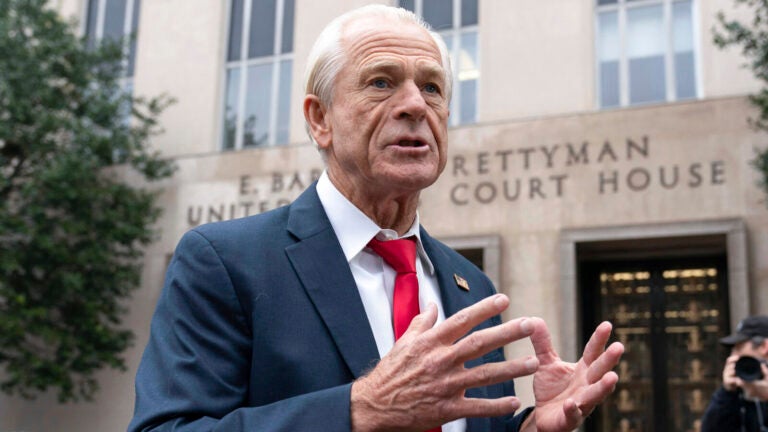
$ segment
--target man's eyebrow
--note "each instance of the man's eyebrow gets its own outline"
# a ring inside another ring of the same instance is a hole
[[[418,69],[418,77],[422,79],[430,79],[444,81],[445,79],[445,71],[443,67],[438,64],[428,63]]]
[[[364,65],[360,70],[360,79],[365,79],[372,74],[380,73],[389,74],[394,74],[402,71],[402,65],[397,62],[392,61],[388,60],[380,60]]]

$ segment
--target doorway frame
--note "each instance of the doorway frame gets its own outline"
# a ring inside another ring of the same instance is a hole
[[[561,274],[560,275],[560,315],[561,353],[564,358],[578,359],[582,332],[578,293],[578,265],[577,246],[581,243],[622,240],[638,240],[658,238],[674,238],[722,235],[726,236],[726,255],[728,274],[730,324],[733,329],[741,319],[749,314],[748,266],[746,225],[741,219],[719,219],[717,220],[600,227],[565,229],[561,231],[559,245]]]

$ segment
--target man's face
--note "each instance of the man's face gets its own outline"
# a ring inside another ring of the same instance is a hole
[[[768,359],[768,340],[766,340],[760,345],[756,347],[754,345],[749,339],[748,341],[742,342],[733,346],[731,350],[731,355],[745,356],[749,356],[754,357],[760,359]]]
[[[444,70],[441,64],[440,52],[428,33],[418,26],[380,18],[368,18],[348,24],[343,32],[342,43],[346,53],[346,61],[335,81],[332,104],[325,117],[330,129],[329,139],[317,141],[320,147],[326,149],[329,175],[343,191],[357,193],[364,191],[372,196],[417,192],[433,183],[442,171],[446,162],[448,104]]]

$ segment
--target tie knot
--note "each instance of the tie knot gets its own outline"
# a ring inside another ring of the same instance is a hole
[[[389,265],[398,273],[415,273],[416,269],[415,263],[416,257],[416,244],[413,236],[408,238],[385,241],[381,241],[374,238],[367,245],[376,252]]]

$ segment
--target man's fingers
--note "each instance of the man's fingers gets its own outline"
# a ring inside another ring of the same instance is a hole
[[[569,398],[563,404],[563,412],[565,419],[566,427],[565,425],[564,430],[571,430],[576,428],[582,423],[584,415],[582,411],[579,407],[575,402],[575,401]]]
[[[441,325],[436,328],[437,332],[436,336],[443,344],[448,345],[452,344],[465,335],[473,328],[488,319],[499,314],[506,309],[509,304],[509,300],[507,296],[502,294],[497,294],[481,301],[473,305],[463,309],[444,321]]]
[[[500,325],[472,333],[455,344],[456,363],[464,363],[511,342],[524,338],[532,333],[533,327],[528,319],[524,318],[519,318]]]
[[[614,342],[595,360],[588,366],[587,375],[587,380],[590,385],[596,382],[617,365],[624,351],[624,348],[622,344],[618,342]],[[587,355],[585,349],[585,360]]]
[[[617,374],[611,371],[607,373],[599,380],[593,384],[589,385],[580,396],[580,400],[577,402],[579,409],[583,412],[590,412],[595,406],[603,401],[606,397],[612,393],[619,378]]]
[[[549,331],[545,323],[541,318],[534,317],[529,319],[530,322],[533,327],[533,332],[530,337],[537,359],[538,358],[540,365],[547,365],[559,360],[559,357],[554,349]]]
[[[612,326],[609,322],[604,321],[596,328],[585,347],[583,354],[583,358],[587,365],[592,364],[603,352],[606,344],[610,336]]]
[[[406,342],[432,328],[437,320],[437,306],[433,303],[429,303],[425,310],[414,317],[406,331],[399,340],[400,341]]]
[[[520,401],[515,397],[510,396],[494,399],[470,398],[465,398],[458,404],[454,407],[453,411],[459,418],[478,417],[498,417],[512,413],[519,409],[521,405]]]
[[[507,381],[534,373],[538,367],[538,362],[535,357],[531,356],[530,357],[499,362],[487,363],[464,371],[456,376],[452,377],[453,384],[458,387],[463,389],[487,386],[501,382]]]

